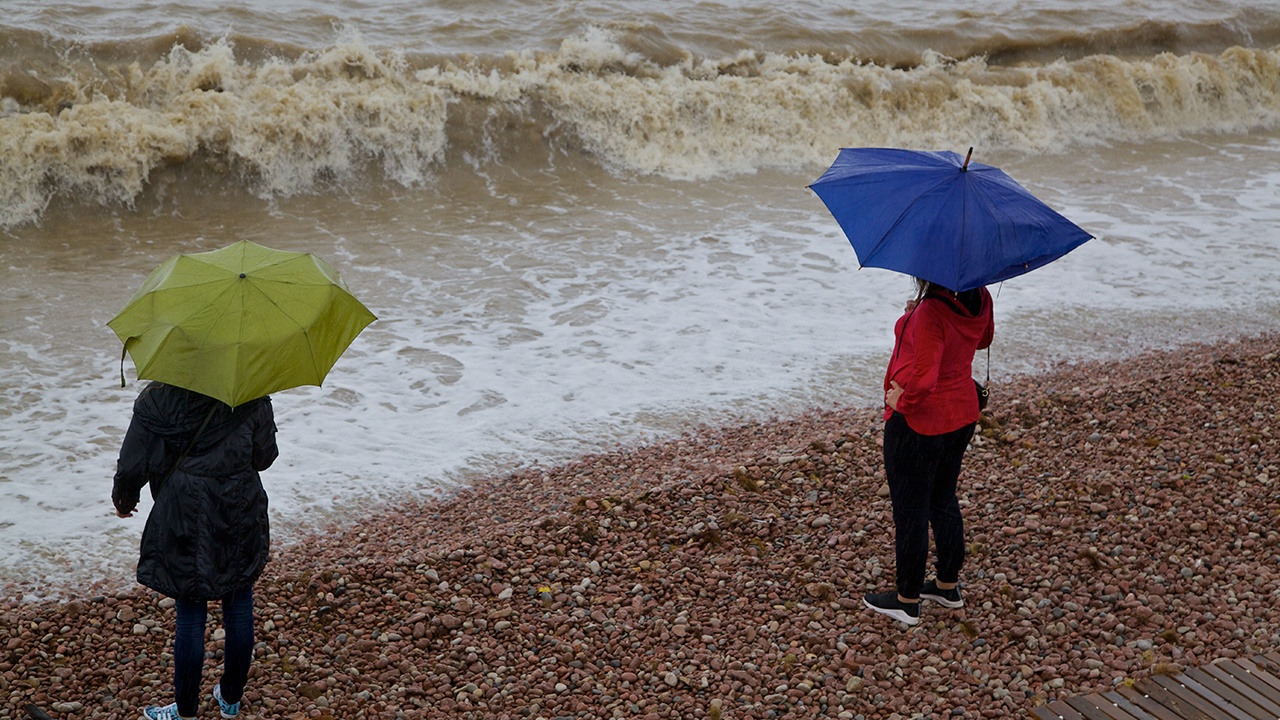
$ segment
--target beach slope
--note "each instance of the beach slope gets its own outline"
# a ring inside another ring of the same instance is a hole
[[[486,480],[448,500],[403,507],[278,551],[257,589],[258,645],[244,712],[251,718],[700,718],[1014,716],[1044,702],[1214,660],[1280,647],[1280,451],[1275,424],[1280,386],[1280,336],[1267,335],[1219,345],[1183,347],[1105,363],[1078,363],[998,383],[961,481],[969,553],[963,574],[964,609],[924,606],[921,625],[910,629],[862,608],[861,594],[893,585],[892,519],[881,467],[879,411],[854,407],[726,428],[703,428],[678,439]],[[58,717],[126,718],[170,696],[173,603],[145,591],[88,596],[58,603],[6,603],[0,611],[0,718],[21,718],[30,702]],[[212,659],[206,665],[208,688],[218,679]]]

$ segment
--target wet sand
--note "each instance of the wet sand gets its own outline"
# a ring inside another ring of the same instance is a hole
[[[851,407],[726,428],[701,428],[679,439],[488,479],[446,501],[403,506],[277,552],[257,588],[258,641],[244,718],[700,718],[1014,716],[1037,704],[1227,657],[1280,648],[1280,450],[1275,423],[1280,392],[1280,336],[1270,334],[1232,343],[1153,352],[1116,362],[1075,364],[994,384],[992,405],[967,457],[961,490],[969,554],[963,574],[964,609],[924,605],[921,624],[911,629],[862,608],[861,594],[893,585],[892,519],[881,467],[879,411]],[[170,701],[172,602],[143,590],[87,595],[57,603],[4,602],[0,609],[0,718],[21,718],[31,702],[58,718],[133,718],[143,705]],[[217,660],[206,661],[206,691],[217,681]]]

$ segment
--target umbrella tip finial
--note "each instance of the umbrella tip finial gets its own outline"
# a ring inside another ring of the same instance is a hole
[[[967,167],[970,161],[974,147],[970,147],[967,154],[961,169],[963,171],[967,171]]]
[[[241,279],[245,279],[247,277],[245,273],[241,272],[243,273],[238,274]]]

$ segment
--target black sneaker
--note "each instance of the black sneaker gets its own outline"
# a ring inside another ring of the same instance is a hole
[[[863,600],[865,606],[879,613],[884,614],[909,626],[913,626],[919,623],[919,603],[904,603],[899,600],[896,590],[884,593],[864,595]]]
[[[935,602],[947,608],[958,608],[963,607],[964,603],[957,587],[947,590],[943,590],[937,587],[936,581],[930,580],[922,587],[920,595],[920,599]]]

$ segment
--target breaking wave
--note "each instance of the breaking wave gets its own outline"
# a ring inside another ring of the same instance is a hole
[[[229,38],[204,43],[179,31],[153,61],[112,59],[129,53],[61,49],[0,78],[0,228],[36,222],[57,198],[130,208],[160,168],[196,165],[265,198],[324,191],[375,173],[406,187],[427,186],[447,163],[484,162],[509,152],[551,152],[577,152],[613,172],[652,174],[675,179],[701,179],[771,168],[818,168],[842,146],[875,145],[1050,153],[1111,142],[1165,139],[1192,133],[1242,133],[1280,128],[1280,50],[1233,46],[1219,52],[1158,53],[1140,58],[1102,53],[1032,63],[1025,48],[999,50],[1018,61],[1001,65],[985,54],[960,59],[927,50],[910,66],[826,53],[743,51],[728,57],[699,58],[667,48],[651,53],[614,30],[592,28],[566,39],[554,51],[526,51],[499,57],[428,57],[372,48],[352,32],[322,50],[275,47]],[[28,37],[23,42],[48,48],[48,38]]]

